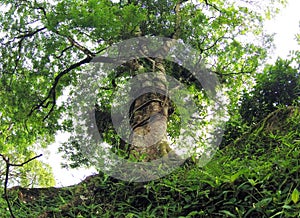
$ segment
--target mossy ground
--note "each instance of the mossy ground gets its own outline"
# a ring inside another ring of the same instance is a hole
[[[210,162],[203,168],[192,165],[183,166],[167,176],[158,180],[145,183],[131,183],[120,181],[102,174],[90,176],[78,185],[61,188],[26,189],[18,187],[9,190],[10,200],[13,206],[13,210],[16,217],[126,217],[270,217],[300,217],[299,183],[300,161],[300,115],[299,108],[293,107],[288,108],[280,109],[272,113],[253,128],[234,142],[218,152]],[[1,198],[0,214],[4,217],[9,217],[5,202]]]

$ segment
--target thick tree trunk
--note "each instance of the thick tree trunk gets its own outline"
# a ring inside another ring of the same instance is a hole
[[[130,116],[130,124],[132,129],[131,136],[131,143],[130,156],[140,161],[149,161],[161,158],[166,155],[171,151],[167,139],[167,123],[169,114],[169,110],[171,106],[167,93],[168,93],[166,76],[164,67],[162,61],[159,60],[155,60],[155,65],[156,73],[148,77],[147,75],[139,77],[139,83],[132,86],[131,94],[135,99],[131,105]]]

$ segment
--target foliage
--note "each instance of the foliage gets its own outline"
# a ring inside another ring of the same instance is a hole
[[[278,59],[274,65],[275,66],[270,65],[266,66],[263,73],[257,75],[256,84],[251,92],[244,94],[241,100],[241,106],[240,111],[242,118],[242,122],[246,123],[249,125],[254,124],[258,122],[262,119],[268,114],[274,111],[279,106],[290,106],[298,102],[299,104],[300,86],[300,72],[298,68],[292,67],[292,60],[288,60]]]
[[[255,85],[250,89],[245,89],[243,94],[239,100],[238,105],[231,113],[230,119],[226,124],[226,129],[223,141],[221,147],[228,145],[249,129],[253,125],[257,123],[267,116],[270,113],[274,111],[279,107],[284,107],[299,104],[300,84],[300,68],[295,67],[295,63],[299,62],[299,58],[297,56],[297,51],[293,56],[286,60],[278,58],[274,65],[266,65],[262,73],[257,73],[255,78]]]
[[[107,0],[100,1],[96,0],[79,1],[75,0],[53,1],[23,1],[5,0],[1,2],[3,12],[0,16],[1,26],[0,55],[1,61],[0,92],[1,96],[0,103],[5,106],[0,109],[1,124],[0,153],[15,159],[21,162],[32,155],[32,152],[53,142],[55,133],[60,130],[71,132],[73,127],[71,120],[60,121],[71,107],[70,102],[62,102],[58,100],[66,89],[72,90],[79,82],[79,75],[87,69],[86,65],[96,56],[104,53],[107,47],[113,44],[132,37],[145,35],[171,37],[182,40],[201,52],[209,68],[217,74],[228,91],[231,101],[236,103],[236,93],[240,92],[245,79],[249,78],[267,55],[267,51],[272,45],[271,37],[263,34],[263,21],[267,11],[276,12],[278,5],[269,3],[282,3],[286,1],[278,0],[265,1],[266,5],[262,7],[253,7],[243,0],[240,5],[230,1],[216,0],[193,3],[186,1],[172,1],[168,0],[158,1],[139,0],[114,2]],[[107,105],[117,86],[122,85],[134,75],[125,70],[121,73],[113,72],[105,78],[106,84],[98,98],[102,105]],[[72,166],[78,166],[86,162],[86,158],[76,155],[81,153],[80,146],[75,146],[76,142],[70,140],[69,144],[62,145],[60,149],[65,155],[73,161]],[[119,138],[110,128],[104,128],[109,134],[109,141],[118,145]],[[110,114],[109,107],[104,107],[101,111],[105,114]],[[249,35],[254,37],[252,43],[244,40]],[[42,167],[30,173],[34,175],[41,172]],[[187,77],[181,77],[182,81],[186,81]],[[266,43],[261,45],[261,38]]]
[[[63,188],[27,189],[17,187],[9,191],[17,217],[28,217],[28,215],[36,217],[295,217],[299,216],[300,203],[299,198],[299,161],[300,157],[299,146],[300,133],[299,129],[300,115],[299,107],[288,107],[279,109],[270,114],[251,130],[233,144],[218,152],[210,163],[203,168],[189,165],[178,169],[171,174],[158,180],[145,183],[132,183],[119,181],[104,174],[95,175],[89,177],[78,185]],[[4,206],[0,211],[5,214]]]
[[[179,34],[175,36],[188,43],[197,49],[201,51],[203,59],[207,58],[207,63],[211,70],[218,74],[227,88],[232,101],[235,101],[235,93],[240,91],[243,81],[251,75],[266,56],[267,50],[271,44],[270,37],[262,34],[261,30],[262,18],[261,14],[251,11],[245,7],[239,6],[235,7],[231,4],[226,5],[221,2],[217,2],[210,5],[206,2],[197,4],[196,8],[194,4],[183,3],[180,12],[175,11],[177,1],[160,1],[156,2],[142,1],[138,1],[139,8],[138,12],[141,16],[139,21],[129,31],[123,28],[122,31],[115,35],[116,39],[103,40],[103,43],[109,42],[110,43],[125,39],[136,35],[136,25],[139,30],[139,35],[149,35],[170,37],[174,37],[175,32]],[[126,68],[121,71],[118,69],[106,77],[110,80],[105,82],[103,90],[99,91],[98,99],[102,114],[110,114],[110,104],[117,87],[121,87],[128,80],[134,76],[134,72],[130,69]],[[68,157],[72,160],[71,166],[76,166],[89,163],[82,155],[81,148],[77,141],[75,140],[65,144],[59,149]],[[116,147],[121,147],[122,142],[116,135],[115,131],[109,122],[103,126],[105,131],[103,135],[104,140]],[[173,65],[168,65],[166,71],[179,80],[188,85],[189,81],[187,81],[192,75],[179,68]],[[257,39],[263,38],[267,42],[264,46],[259,43],[245,43],[241,38],[253,33]],[[136,7],[122,2],[121,5],[113,5],[116,7],[120,7],[118,13],[123,13],[127,14],[127,9]],[[249,25],[244,24],[248,22],[251,23],[256,20],[253,30]],[[191,93],[198,98],[199,89]],[[91,36],[99,27],[92,28]],[[150,65],[146,63],[147,70],[151,69]],[[178,125],[176,130],[172,130],[168,132],[178,132]],[[115,14],[109,16],[114,20]],[[85,22],[91,25],[94,22]],[[118,24],[117,21],[111,28]],[[215,17],[210,17],[211,13]]]
[[[205,0],[196,2],[171,0],[153,1],[143,0],[123,1],[96,0],[32,1],[2,0],[1,4],[0,49],[0,102],[2,106],[0,110],[0,156],[9,158],[10,163],[23,163],[36,155],[37,150],[47,147],[54,140],[55,132],[62,131],[70,132],[74,131],[72,120],[66,114],[71,115],[71,100],[76,94],[73,88],[80,84],[80,75],[89,70],[89,64],[95,56],[103,55],[108,47],[123,40],[138,36],[162,36],[178,39],[200,51],[207,67],[217,75],[231,103],[227,109],[236,123],[230,122],[233,127],[239,126],[241,132],[246,132],[224,150],[218,152],[213,161],[203,168],[188,165],[159,180],[137,184],[119,181],[102,173],[88,178],[79,185],[63,188],[35,188],[31,189],[15,187],[9,191],[14,213],[19,217],[177,217],[221,216],[236,217],[294,217],[299,215],[299,120],[299,108],[285,107],[268,115],[280,103],[286,106],[299,95],[299,72],[290,66],[288,61],[278,60],[275,66],[268,66],[265,71],[257,76],[257,84],[253,92],[244,96],[244,104],[253,106],[255,113],[249,116],[243,108],[242,118],[258,118],[251,129],[244,125],[236,112],[243,89],[251,85],[254,74],[267,56],[272,44],[272,37],[263,34],[263,22],[278,12],[278,6],[274,3],[285,4],[286,0],[252,1],[246,1]],[[96,107],[103,137],[110,143],[118,147],[123,143],[113,129],[109,119],[111,99],[116,90],[136,74],[127,62],[103,78]],[[20,184],[24,186],[49,186],[54,184],[49,166],[36,160],[10,172],[11,184]],[[201,87],[187,70],[173,63],[164,62],[168,74],[183,82],[196,100],[197,106],[203,109],[204,116],[208,116],[205,106],[207,99],[203,93]],[[81,145],[73,140],[61,146],[60,150],[72,161],[71,166],[91,165],[82,154]],[[169,135],[176,137],[180,129],[179,111],[175,111],[169,125]],[[0,198],[0,215],[10,217],[4,199]],[[61,101],[64,91],[70,91],[68,100]],[[151,64],[145,60],[140,60],[147,69],[151,70]],[[1,165],[0,181],[4,180],[5,169]],[[279,99],[274,93],[279,92],[283,94]],[[244,40],[251,35],[251,42]],[[263,99],[258,97],[263,90]],[[291,83],[286,84],[285,79]]]
[[[300,217],[299,186],[299,124],[300,120],[299,107],[290,107],[299,95],[299,73],[288,61],[279,59],[274,66],[267,66],[262,74],[257,74],[254,90],[244,94],[240,114],[236,113],[243,88],[250,87],[255,74],[267,56],[272,44],[272,37],[263,34],[263,22],[278,12],[279,5],[285,4],[286,0],[252,1],[205,0],[196,2],[168,0],[157,1],[139,0],[114,2],[107,0],[22,1],[4,0],[0,2],[4,11],[0,16],[1,51],[0,76],[0,154],[12,163],[24,163],[36,155],[37,150],[47,147],[53,141],[56,131],[73,132],[73,122],[66,114],[71,115],[71,99],[75,96],[74,89],[80,82],[80,75],[89,70],[87,65],[95,56],[104,54],[107,48],[115,43],[138,36],[161,36],[179,39],[200,51],[207,67],[217,75],[231,102],[227,109],[231,116],[231,129],[240,128],[234,132],[229,132],[230,138],[223,150],[217,152],[212,161],[203,168],[187,164],[169,175],[154,181],[142,183],[134,183],[119,181],[102,173],[89,177],[80,184],[63,188],[31,188],[15,187],[9,190],[9,198],[14,214],[18,217],[209,217]],[[119,146],[123,143],[114,131],[109,118],[111,100],[117,88],[136,75],[127,62],[102,79],[97,108],[100,130],[109,144]],[[50,167],[36,160],[10,172],[10,184],[20,184],[24,186],[53,186]],[[191,73],[174,63],[164,62],[167,73],[184,83],[197,101],[197,106],[203,110],[203,116],[207,116],[205,105],[207,99]],[[71,166],[91,165],[82,154],[81,145],[73,140],[61,146],[60,150],[72,161]],[[180,111],[175,110],[168,128],[169,135],[176,137],[180,129]],[[0,198],[0,214],[4,217],[10,217],[5,199]],[[66,90],[70,92],[68,101],[58,100]],[[145,60],[140,60],[148,71],[152,65]],[[4,180],[5,168],[0,167],[0,181]],[[250,36],[254,39],[250,42],[244,39]],[[253,113],[248,113],[249,107]]]

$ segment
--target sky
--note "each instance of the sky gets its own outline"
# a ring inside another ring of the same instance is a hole
[[[269,63],[274,63],[278,56],[284,58],[288,56],[290,50],[300,50],[300,45],[298,45],[295,39],[295,34],[300,34],[300,24],[299,26],[300,19],[300,15],[299,11],[300,7],[300,0],[289,0],[289,2],[285,9],[282,10],[280,14],[275,17],[276,18],[266,22],[266,31],[272,33],[272,32],[276,33],[275,40],[276,49],[275,49],[273,57],[269,61]]]
[[[300,50],[300,45],[298,45],[295,39],[295,34],[300,32],[300,28],[299,23],[300,19],[300,15],[299,11],[300,7],[300,0],[289,0],[289,2],[285,9],[282,10],[275,18],[271,20],[266,22],[266,26],[265,31],[268,33],[276,33],[275,40],[276,49],[274,51],[274,55],[268,61],[268,63],[273,64],[276,60],[278,56],[285,58],[288,56],[290,50]],[[44,156],[40,160],[44,162],[49,163],[52,167],[56,182],[56,187],[66,186],[76,184],[83,180],[86,177],[97,172],[93,169],[88,170],[86,169],[62,169],[59,164],[64,161],[57,153],[57,149],[59,145],[64,142],[67,136],[61,134],[56,137],[56,141],[54,144],[50,145],[48,150],[43,152]]]

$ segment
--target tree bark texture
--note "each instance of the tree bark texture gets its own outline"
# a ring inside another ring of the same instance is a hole
[[[155,72],[155,76],[149,76],[141,77],[139,83],[133,85],[131,91],[131,96],[135,99],[132,104],[129,112],[130,120],[130,125],[132,129],[130,138],[131,144],[130,155],[141,161],[151,161],[160,158],[169,153],[171,149],[167,140],[167,124],[171,103],[168,97],[168,90],[165,69],[162,62],[155,60],[155,69],[159,69]]]

